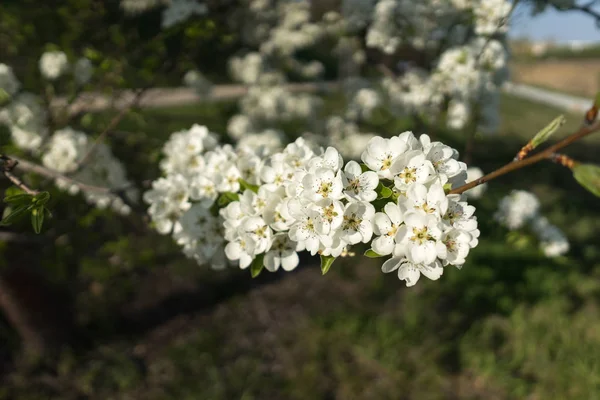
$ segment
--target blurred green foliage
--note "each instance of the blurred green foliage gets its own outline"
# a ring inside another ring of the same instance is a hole
[[[188,70],[197,67],[214,82],[223,82],[228,56],[239,49],[239,45],[233,33],[227,28],[226,13],[194,18],[189,23],[166,30],[161,29],[161,8],[137,15],[126,15],[120,7],[120,0],[50,0],[41,2],[34,0],[4,0],[0,5],[0,61],[13,67],[26,88],[36,88],[39,84],[37,59],[46,50],[63,50],[72,60],[84,55],[92,60],[103,73],[102,86],[142,87],[150,81],[156,86],[180,85],[183,74]]]

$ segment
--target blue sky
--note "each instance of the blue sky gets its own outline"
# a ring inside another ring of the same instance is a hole
[[[514,11],[511,32],[511,36],[516,37],[528,37],[535,40],[543,40],[552,39],[558,42],[562,42],[574,40],[596,41],[600,42],[600,28],[596,27],[594,19],[589,16],[579,12],[559,12],[549,8],[543,13],[535,17],[531,17],[529,7],[519,7]]]

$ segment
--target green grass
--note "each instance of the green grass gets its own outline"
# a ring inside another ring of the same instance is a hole
[[[231,399],[591,399],[600,398],[600,321],[597,317],[600,298],[600,201],[576,184],[566,169],[549,163],[542,163],[517,173],[508,175],[490,184],[486,198],[476,203],[482,238],[462,270],[448,269],[437,283],[424,278],[413,288],[405,288],[395,275],[380,273],[381,259],[339,259],[324,278],[315,263],[308,263],[277,281],[267,282],[268,275],[257,278],[262,285],[248,288],[249,274],[221,275],[183,260],[167,237],[130,237],[109,241],[82,261],[79,284],[93,282],[104,290],[81,289],[77,313],[93,342],[84,350],[67,351],[36,371],[18,369],[5,379],[0,398],[15,399]],[[506,231],[490,220],[499,199],[514,188],[531,190],[540,196],[543,213],[564,230],[573,243],[568,256],[549,260],[534,247],[516,247],[506,243]],[[140,150],[133,153],[122,152],[137,164],[158,159],[158,148],[144,138],[155,138],[158,144],[172,132],[200,122],[218,133],[224,130],[226,117],[235,111],[233,104],[218,105],[197,105],[164,110],[149,110],[122,123],[120,129],[135,133],[112,139]],[[489,171],[511,160],[522,145],[561,111],[504,95],[501,105],[503,119],[500,135],[478,138],[473,156],[475,164]],[[128,317],[165,299],[170,299],[166,317],[147,327],[120,334],[117,317],[123,308]],[[597,136],[566,151],[578,159],[594,161],[600,146]],[[568,115],[568,122],[555,139],[578,127],[582,116]],[[441,131],[436,135],[462,149],[464,138]],[[137,167],[136,178],[147,179],[157,172]],[[383,132],[395,132],[407,122],[395,120]],[[122,260],[119,266],[106,265],[102,260],[117,256]],[[182,293],[180,300],[173,300],[172,293]]]

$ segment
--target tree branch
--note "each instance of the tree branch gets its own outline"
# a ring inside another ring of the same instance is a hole
[[[19,162],[4,155],[0,155],[1,167],[2,174],[8,179],[16,186],[20,189],[27,193],[31,195],[36,195],[40,192],[30,188],[19,178],[12,173],[12,171],[17,165]]]
[[[4,155],[0,155],[0,159],[8,160],[14,164],[12,168],[18,167],[20,169],[26,172],[30,172],[51,179],[59,179],[77,187],[84,192],[91,192],[105,194],[111,194],[119,198],[133,210],[137,210],[137,205],[132,203],[124,192],[128,189],[133,188],[133,185],[127,185],[120,188],[111,188],[91,185],[84,183],[53,170],[47,168],[41,165],[14,157],[8,157]],[[38,192],[28,188],[17,185],[30,194],[37,194]],[[9,173],[14,179],[18,179],[13,175]],[[9,179],[16,184],[10,177]]]
[[[600,131],[600,122],[596,122],[595,124],[582,126],[579,130],[573,133],[566,138],[542,151],[534,155],[519,161],[513,161],[475,181],[466,184],[450,191],[449,194],[460,194],[468,190],[490,181],[508,173],[525,167],[539,162],[546,159],[551,159],[557,151],[573,143],[594,132]]]
[[[134,97],[128,106],[122,109],[109,123],[101,134],[100,134],[92,145],[84,155],[78,163],[77,167],[72,173],[78,172],[88,162],[96,148],[105,138],[119,123],[131,109],[137,106],[141,100],[143,95],[149,88],[148,86],[137,91]]]

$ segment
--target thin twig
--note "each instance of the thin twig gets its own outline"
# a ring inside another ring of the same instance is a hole
[[[36,196],[39,192],[36,190],[30,188],[22,181],[19,178],[8,171],[3,171],[4,176],[8,179],[16,186],[28,194]]]
[[[76,180],[61,173],[47,168],[41,165],[14,157],[11,158],[18,162],[18,168],[27,172],[31,172],[44,177],[52,179],[58,179],[63,180],[67,183],[77,186],[83,191],[99,193],[114,193],[113,189],[107,187],[103,187],[86,184]]]
[[[517,161],[513,161],[475,181],[466,184],[450,191],[449,194],[460,194],[468,190],[490,181],[508,173],[536,163],[546,159],[551,159],[556,152],[561,149],[568,146],[573,143],[594,132],[600,131],[600,121],[590,126],[586,125],[582,126],[580,129],[559,142],[536,154],[522,160]]]
[[[98,137],[79,162],[76,168],[73,172],[74,173],[78,172],[89,160],[96,148],[105,138],[120,122],[130,110],[138,105],[141,100],[143,95],[149,88],[145,87],[146,88],[139,89],[132,100],[129,105],[121,110],[109,123],[104,130]]]
[[[0,155],[1,167],[1,171],[4,176],[8,179],[16,186],[25,192],[31,195],[36,195],[40,192],[30,188],[19,178],[12,173],[12,171],[17,165],[19,162],[4,155]]]

